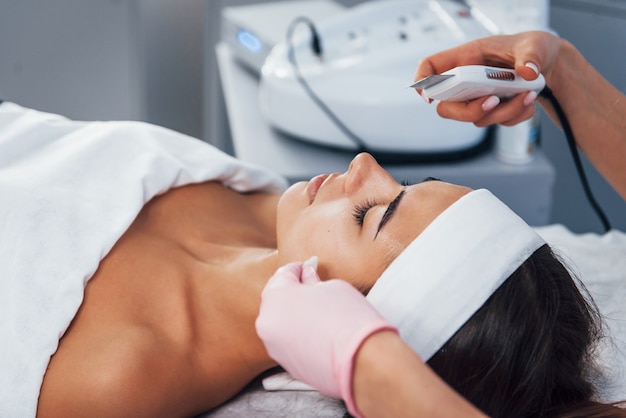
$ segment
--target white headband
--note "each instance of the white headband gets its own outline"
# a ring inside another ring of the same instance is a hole
[[[481,189],[470,192],[454,203],[436,218],[386,269],[366,297],[383,317],[398,328],[401,336],[425,361],[434,355],[470,318],[517,268],[544,243],[543,239],[518,216],[487,190]]]

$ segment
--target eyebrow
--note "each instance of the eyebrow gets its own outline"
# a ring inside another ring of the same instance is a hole
[[[394,214],[400,202],[404,196],[406,192],[406,187],[404,187],[399,194],[395,197],[393,201],[390,202],[387,209],[383,215],[377,229],[374,239],[375,240],[382,228],[387,224]]]

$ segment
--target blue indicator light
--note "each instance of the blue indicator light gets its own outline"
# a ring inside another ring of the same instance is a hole
[[[237,33],[237,39],[240,45],[241,45],[253,53],[257,53],[261,52],[262,48],[262,44],[260,40],[255,35],[248,31],[244,29],[240,29]]]

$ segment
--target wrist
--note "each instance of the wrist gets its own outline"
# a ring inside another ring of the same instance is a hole
[[[372,335],[362,345],[355,358],[354,393],[356,407],[360,413],[369,418],[388,416],[418,416],[441,417],[457,416],[485,418],[485,415],[452,389],[442,380],[431,369],[396,333],[384,331]]]
[[[356,405],[355,390],[355,382],[356,374],[359,369],[357,363],[359,358],[364,356],[362,354],[365,345],[365,355],[367,364],[366,369],[371,370],[370,364],[380,352],[380,340],[382,335],[382,343],[386,345],[388,338],[394,338],[400,342],[397,329],[382,319],[381,317],[380,320],[368,329],[366,333],[357,333],[358,341],[356,345],[353,345],[352,354],[347,364],[347,368],[340,375],[340,388],[341,396],[344,401],[349,412],[356,417],[360,417],[359,409]]]
[[[356,409],[368,417],[372,417],[390,413],[389,391],[394,393],[395,400],[400,400],[404,397],[400,394],[407,388],[400,369],[409,368],[412,363],[417,362],[422,363],[421,359],[404,343],[396,332],[385,330],[370,336],[363,344],[355,356],[355,368],[353,380],[353,390]],[[400,404],[401,408],[407,407],[401,402],[393,402],[393,404]]]
[[[571,95],[575,93],[576,89],[581,88],[587,84],[582,79],[587,72],[586,67],[589,65],[582,55],[570,42],[562,38],[558,38],[558,47],[557,58],[552,68],[545,74],[547,86],[551,89],[556,98],[562,103],[568,102]]]

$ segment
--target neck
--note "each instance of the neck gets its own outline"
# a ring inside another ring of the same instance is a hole
[[[191,313],[201,349],[214,350],[216,344],[228,346],[237,360],[248,365],[251,371],[257,374],[276,365],[268,355],[262,342],[256,333],[254,324],[259,311],[262,290],[267,282],[278,266],[278,252],[274,249],[242,247],[221,248],[222,253],[216,262],[207,267],[206,275],[198,275],[194,282],[193,301],[190,305]]]

